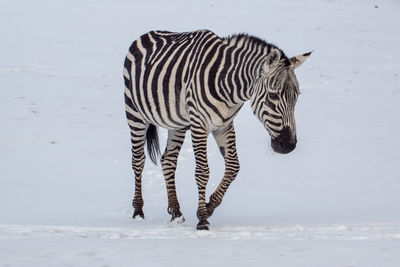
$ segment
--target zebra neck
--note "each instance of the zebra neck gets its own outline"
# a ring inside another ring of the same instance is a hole
[[[225,41],[224,57],[225,61],[224,67],[221,73],[220,86],[220,90],[223,90],[225,95],[229,96],[230,101],[235,104],[240,104],[250,99],[252,96],[256,82],[261,72],[262,65],[264,62],[269,48],[266,43],[259,41],[261,40],[251,38],[243,35],[244,36],[235,36]]]

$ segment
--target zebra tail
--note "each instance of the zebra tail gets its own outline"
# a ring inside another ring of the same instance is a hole
[[[160,155],[160,151],[159,140],[156,126],[152,124],[150,124],[147,130],[146,135],[147,146],[148,154],[149,155],[152,162],[157,165],[157,159]]]

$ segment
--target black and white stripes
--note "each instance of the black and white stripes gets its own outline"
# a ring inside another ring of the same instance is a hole
[[[298,65],[305,61],[309,54],[288,59],[280,49],[257,38],[244,35],[237,35],[223,39],[207,29],[193,32],[183,33],[174,33],[162,31],[152,31],[142,36],[132,44],[125,60],[124,70],[126,114],[131,131],[132,149],[132,165],[135,172],[135,194],[133,205],[135,209],[134,216],[145,217],[142,210],[143,202],[141,190],[141,179],[145,159],[144,146],[147,140],[149,155],[154,162],[158,149],[156,126],[169,129],[167,146],[161,160],[168,193],[168,211],[174,220],[183,220],[175,190],[175,173],[179,152],[184,140],[186,131],[190,128],[196,163],[195,177],[199,192],[199,204],[197,213],[199,221],[196,229],[208,229],[207,219],[221,202],[227,189],[239,171],[239,164],[236,149],[233,119],[245,101],[251,100],[254,112],[264,125],[272,137],[272,147],[278,152],[287,153],[295,143],[294,107],[298,94],[298,85],[293,70]],[[212,133],[225,160],[226,170],[221,183],[206,204],[205,193],[209,175],[207,157],[207,140],[209,133]]]

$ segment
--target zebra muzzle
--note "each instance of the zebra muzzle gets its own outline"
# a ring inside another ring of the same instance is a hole
[[[286,154],[294,150],[296,146],[297,140],[296,136],[294,134],[294,139],[292,133],[289,127],[284,127],[281,132],[279,136],[279,137],[271,139],[271,145],[274,151],[278,153],[285,154]]]

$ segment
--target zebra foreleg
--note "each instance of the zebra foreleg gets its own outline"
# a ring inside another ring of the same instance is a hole
[[[209,169],[207,159],[207,141],[208,133],[198,128],[191,127],[193,148],[195,156],[196,167],[195,172],[196,183],[198,188],[198,205],[197,216],[199,220],[197,226],[197,230],[209,230],[209,222],[207,221],[208,215],[205,198],[206,190],[206,186],[208,182],[209,176]]]
[[[237,175],[240,167],[237,155],[236,146],[235,133],[234,129],[233,124],[230,124],[225,130],[213,132],[213,135],[219,147],[221,153],[224,158],[225,162],[225,173],[223,178],[219,185],[215,191],[210,197],[210,201],[206,204],[208,217],[212,215],[216,207],[220,205],[225,194],[228,188]]]
[[[168,139],[166,148],[161,158],[161,163],[166,185],[168,197],[168,213],[171,214],[171,221],[175,221],[182,224],[185,220],[180,210],[180,206],[177,197],[176,193],[175,180],[175,173],[177,165],[178,156],[181,148],[184,141],[186,131],[176,131],[168,130]]]

